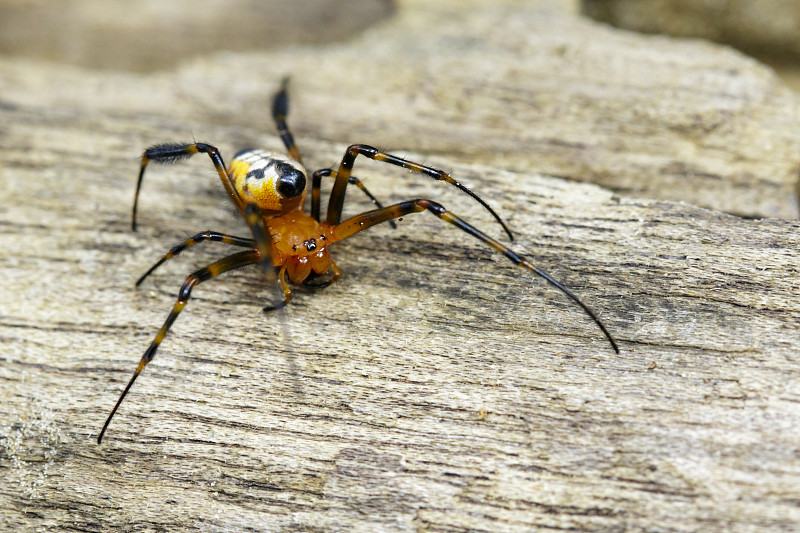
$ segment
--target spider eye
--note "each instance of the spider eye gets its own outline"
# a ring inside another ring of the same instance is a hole
[[[305,191],[306,185],[306,177],[301,171],[286,163],[278,162],[276,165],[276,170],[279,176],[276,188],[281,195],[286,198],[293,198],[299,196]]]
[[[313,238],[303,242],[305,246],[307,251],[311,252],[315,250],[316,250],[316,242]]]

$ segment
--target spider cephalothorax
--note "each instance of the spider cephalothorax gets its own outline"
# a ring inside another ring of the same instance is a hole
[[[327,247],[334,239],[331,226],[325,223],[319,223],[301,211],[294,211],[269,220],[267,224],[272,240],[272,262],[274,266],[285,268],[291,282],[297,284],[304,282],[313,270],[316,274],[326,274],[334,265]]]
[[[133,208],[132,229],[136,229],[138,197],[145,169],[150,162],[173,163],[199,153],[208,153],[230,199],[249,227],[252,237],[240,237],[212,231],[202,232],[172,248],[137,281],[137,285],[163,263],[189,247],[208,240],[220,242],[243,249],[194,272],[187,277],[179,291],[178,298],[165,322],[142,357],[137,368],[107,419],[98,437],[100,442],[111,420],[139,374],[151,360],[178,315],[186,305],[195,286],[225,272],[258,263],[270,270],[274,266],[285,297],[283,302],[265,307],[267,311],[288,304],[293,297],[286,275],[293,284],[306,283],[311,277],[332,271],[333,275],[323,286],[337,281],[341,275],[329,252],[328,246],[382,222],[390,222],[411,213],[427,211],[495,249],[514,263],[541,276],[577,303],[597,324],[617,352],[617,344],[597,315],[572,292],[527,259],[455,215],[436,202],[426,199],[415,199],[383,207],[358,179],[351,175],[355,158],[360,156],[401,167],[450,184],[473,198],[491,214],[513,241],[512,232],[488,204],[445,172],[386,153],[368,145],[358,144],[348,147],[337,170],[324,168],[313,173],[310,214],[304,211],[308,180],[299,152],[286,123],[288,108],[287,86],[285,82],[273,101],[272,113],[279,133],[291,158],[260,150],[245,150],[236,154],[227,169],[217,148],[206,143],[158,144],[149,148],[143,153]],[[347,184],[354,184],[372,200],[377,208],[341,221]],[[324,221],[320,211],[320,190],[323,177],[334,180]]]

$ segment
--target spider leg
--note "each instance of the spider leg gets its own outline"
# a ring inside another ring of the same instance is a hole
[[[302,163],[301,155],[286,121],[289,104],[288,91],[289,77],[282,79],[280,90],[273,96],[272,115],[281,138],[291,157],[297,161]],[[312,177],[312,200],[311,215],[315,220],[320,221],[320,203],[321,177],[327,177],[336,178],[337,172],[332,169],[322,169],[315,172]],[[348,176],[348,183],[355,185],[368,197],[377,208],[384,207],[356,176]],[[392,219],[389,224],[394,228],[398,227]]]
[[[140,373],[154,357],[159,346],[182,310],[187,304],[194,286],[226,272],[259,262],[262,258],[256,250],[248,250],[233,254],[196,271],[187,277],[179,291],[177,300],[166,320],[142,357],[136,370],[108,417],[98,437],[99,444],[114,415]]]
[[[322,169],[314,172],[312,176],[312,195],[311,216],[320,223],[320,199],[321,181],[322,177],[331,177],[335,179],[338,174],[332,169]],[[354,176],[350,176],[347,183],[356,185],[371,201],[379,209],[383,207],[379,200],[368,190],[361,180]],[[397,224],[392,220],[388,221],[393,228],[397,228]]]
[[[243,214],[246,222],[252,231],[254,239],[255,247],[261,258],[260,262],[267,272],[273,272],[271,262],[272,242],[268,228],[265,220],[258,205],[254,203],[249,203],[244,206]]]
[[[287,269],[285,265],[281,267],[281,268],[278,274],[278,279],[284,293],[285,300],[276,304],[267,306],[263,308],[263,312],[269,312],[281,309],[290,303],[293,297],[293,294],[291,289],[285,278]],[[341,272],[333,261],[331,259],[331,267],[334,273],[330,279],[320,284],[312,284],[305,282],[303,284],[316,288],[325,288],[336,282],[341,277]]]
[[[165,262],[181,253],[187,248],[208,240],[241,247],[250,248],[255,248],[255,243],[252,239],[234,236],[209,230],[199,233],[184,242],[173,247],[146,272],[137,281],[135,285],[138,286],[155,270]]]
[[[346,189],[355,160],[359,154],[373,160],[390,164],[423,174],[433,179],[447,182],[470,196],[485,208],[502,227],[513,242],[513,234],[506,224],[492,208],[482,199],[466,187],[451,177],[448,173],[383,152],[371,146],[360,144],[355,144],[348,147],[341,162],[329,200],[327,215],[327,222],[332,225],[338,225],[341,219]]]
[[[282,81],[280,90],[275,95],[273,99],[272,112],[272,116],[275,122],[280,136],[291,157],[298,162],[302,163],[301,155],[296,145],[292,134],[288,127],[286,120],[288,113],[288,88],[289,78],[285,77]]]
[[[223,160],[217,148],[211,145],[203,143],[187,143],[183,144],[165,143],[152,146],[146,149],[142,156],[140,169],[132,212],[132,230],[136,232],[136,224],[138,199],[146,167],[151,162],[166,164],[174,164],[188,158],[197,153],[207,153],[211,159],[216,169],[228,195],[239,211],[243,212],[243,202],[236,192],[232,181],[227,171]]]
[[[282,79],[281,87],[273,98],[272,115],[281,138],[291,157],[302,164],[302,159],[286,120],[288,113],[288,87],[289,77]],[[336,177],[336,172],[331,169],[323,169],[315,172],[312,177],[312,204],[311,213],[314,220],[320,221],[320,190],[322,177]],[[358,186],[377,208],[383,207],[379,201],[368,190],[358,178],[350,176],[347,182]],[[391,221],[392,228],[397,228],[395,221]]]
[[[267,274],[267,278],[271,281],[275,279],[276,275],[271,261],[272,241],[266,222],[259,207],[254,203],[250,203],[245,206],[244,215],[246,222],[250,227],[255,239],[255,247],[261,257],[260,263]],[[290,302],[292,298],[292,293],[290,288],[285,279],[286,266],[282,265],[277,277],[283,290],[285,299],[283,302],[263,308],[265,312],[282,308]]]
[[[593,310],[571,291],[544,271],[533,264],[526,258],[517,254],[509,248],[466,222],[452,213],[436,202],[426,199],[417,199],[395,204],[381,209],[370,211],[353,217],[333,227],[331,242],[335,242],[346,238],[377,224],[412,213],[420,212],[427,210],[439,218],[451,224],[488,245],[504,255],[515,264],[531,271],[543,278],[552,285],[557,288],[578,304],[593,320],[599,327],[611,344],[615,352],[620,353],[616,342],[603,323]]]
[[[285,296],[284,301],[273,305],[265,306],[263,309],[264,312],[268,312],[281,309],[291,302],[293,295],[290,287],[285,278],[287,268],[285,264],[281,268],[278,274],[278,279]]]

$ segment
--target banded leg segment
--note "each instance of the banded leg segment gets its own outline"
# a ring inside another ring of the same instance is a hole
[[[338,225],[341,219],[346,189],[356,157],[361,154],[367,158],[401,167],[411,171],[423,174],[433,179],[447,182],[471,197],[486,209],[502,227],[513,242],[513,234],[505,223],[493,209],[481,198],[459,182],[453,179],[448,173],[383,152],[371,146],[359,144],[349,146],[342,159],[330,197],[327,214],[327,222],[332,225]]]
[[[268,273],[274,273],[272,266],[271,256],[272,250],[272,240],[265,220],[258,205],[254,203],[248,203],[244,208],[243,215],[246,222],[250,228],[254,238],[254,246],[260,257],[260,263]],[[271,275],[270,280],[275,279]]]
[[[280,136],[291,157],[298,162],[302,163],[301,155],[296,145],[292,134],[288,127],[286,120],[288,113],[288,90],[289,77],[282,79],[280,90],[276,93],[273,99],[272,112],[272,116],[276,124],[277,129]]]
[[[323,177],[336,178],[337,174],[333,169],[322,169],[314,172],[312,176],[312,196],[311,215],[316,221],[320,222],[320,210],[321,182]],[[356,177],[351,175],[348,180],[349,184],[356,185],[370,200],[378,209],[383,208],[383,206],[380,202],[366,187],[361,180]],[[388,221],[392,227],[396,228],[397,224],[392,220]]]
[[[136,370],[108,417],[98,437],[99,444],[113,417],[138,376],[149,362],[154,358],[158,348],[180,313],[188,302],[192,290],[196,285],[226,272],[259,262],[261,258],[256,250],[248,250],[233,254],[196,271],[187,277],[179,291],[177,300],[166,320],[156,335],[154,339],[142,357]]]
[[[263,309],[264,312],[268,312],[281,309],[290,303],[293,295],[290,287],[286,280],[286,272],[287,268],[285,264],[281,268],[278,274],[278,279],[284,294],[284,301],[273,305],[265,306]]]
[[[173,247],[144,274],[138,279],[135,285],[138,286],[154,271],[166,261],[178,255],[187,248],[205,241],[212,241],[247,248],[255,248],[255,241],[252,239],[234,236],[208,230],[199,233],[184,242]]]
[[[188,158],[197,153],[207,153],[211,159],[225,188],[226,192],[239,211],[243,211],[243,202],[235,190],[233,183],[218,149],[214,146],[203,143],[191,143],[183,144],[165,143],[152,146],[146,149],[142,157],[132,211],[132,230],[136,232],[136,226],[138,199],[146,167],[151,162],[165,164],[174,164]]]
[[[578,304],[595,322],[609,341],[615,352],[620,353],[616,342],[596,313],[575,294],[544,271],[533,264],[526,258],[517,254],[511,249],[484,233],[447,210],[441,205],[436,202],[425,199],[418,199],[400,203],[380,209],[367,212],[353,217],[337,225],[333,230],[333,242],[344,239],[377,224],[412,213],[428,210],[439,218],[451,224],[488,245],[504,255],[515,264],[533,272],[561,291]]]
[[[289,106],[288,89],[289,77],[282,79],[281,87],[274,97],[272,107],[272,116],[275,122],[279,135],[291,157],[302,164],[301,155],[286,121]],[[336,177],[336,172],[331,169],[323,169],[315,172],[312,177],[312,202],[311,215],[315,220],[320,221],[320,209],[321,177]],[[348,183],[356,185],[373,203],[378,209],[384,206],[372,195],[358,178],[351,175],[348,179]],[[396,223],[391,221],[392,227],[396,227]]]

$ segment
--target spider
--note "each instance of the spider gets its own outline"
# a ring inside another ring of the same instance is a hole
[[[308,179],[299,151],[287,124],[288,104],[287,77],[273,98],[272,113],[279,135],[289,154],[289,158],[265,151],[252,149],[238,152],[227,169],[217,147],[204,143],[162,143],[147,148],[142,157],[132,212],[132,230],[136,232],[136,220],[138,199],[145,170],[150,162],[165,164],[177,163],[200,152],[209,156],[230,199],[249,227],[253,237],[240,237],[213,231],[201,232],[172,248],[135,282],[137,287],[157,268],[189,247],[207,241],[215,241],[243,249],[194,272],[185,279],[171,312],[140,360],[138,366],[105,422],[96,440],[100,443],[112,419],[140,373],[153,358],[170,328],[186,305],[195,286],[223,273],[254,264],[262,264],[267,272],[276,272],[285,301],[263,308],[268,311],[283,307],[292,300],[292,291],[286,278],[293,284],[307,284],[317,276],[333,271],[329,280],[313,287],[327,286],[337,281],[341,274],[327,249],[330,245],[383,222],[394,224],[394,220],[409,214],[426,211],[497,250],[512,262],[537,274],[577,303],[596,323],[607,338],[615,352],[620,353],[617,344],[600,319],[582,300],[558,281],[523,257],[430,199],[414,199],[384,207],[351,172],[356,158],[360,156],[397,166],[448,183],[474,199],[490,213],[513,241],[513,234],[496,212],[483,200],[445,172],[384,152],[366,144],[355,144],[348,147],[337,170],[330,168],[318,170],[312,174],[310,215],[303,212]],[[375,204],[376,208],[341,221],[347,184],[355,184]],[[325,220],[320,217],[320,191],[323,178],[333,179]]]

